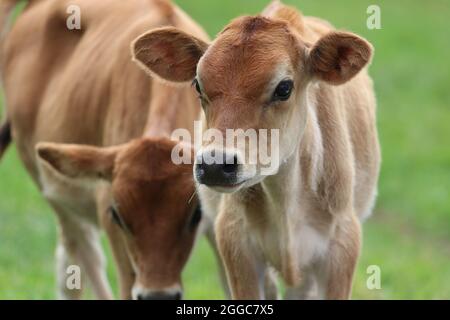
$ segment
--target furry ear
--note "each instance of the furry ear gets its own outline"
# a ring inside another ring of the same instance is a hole
[[[61,174],[70,178],[98,178],[111,181],[115,159],[120,147],[115,147],[103,148],[90,146],[52,143],[39,143],[36,147],[37,156],[40,161],[44,161]]]
[[[173,82],[184,82],[191,81],[195,78],[197,64],[200,59],[208,47],[207,43],[176,28],[172,27],[164,27],[158,29],[152,30],[138,37],[132,44],[132,51],[133,61],[137,62],[143,69],[152,75],[156,75],[165,80]]]
[[[313,77],[331,84],[336,85],[342,84],[348,81],[356,75],[362,68],[368,64],[371,58],[373,49],[370,43],[364,39],[354,34],[345,32],[331,32],[318,40],[309,53],[309,68]]]

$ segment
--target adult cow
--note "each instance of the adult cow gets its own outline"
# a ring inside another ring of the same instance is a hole
[[[2,62],[2,75],[6,98],[7,118],[0,131],[0,156],[12,139],[26,168],[56,213],[59,221],[59,237],[57,251],[57,273],[59,298],[80,298],[81,290],[69,290],[66,286],[66,268],[72,264],[77,264],[90,281],[98,298],[112,298],[111,292],[104,272],[104,261],[98,241],[98,226],[103,225],[107,231],[117,264],[122,298],[153,299],[181,297],[181,272],[193,245],[201,216],[194,193],[195,189],[192,177],[192,165],[175,165],[171,159],[172,148],[178,143],[168,138],[175,128],[193,129],[193,122],[198,116],[199,109],[194,90],[189,87],[171,87],[153,80],[132,61],[130,43],[137,61],[146,59],[147,45],[146,31],[169,24],[206,40],[206,33],[179,8],[167,1],[157,0],[69,0],[30,1],[8,34],[3,31]],[[4,20],[17,1],[2,2],[2,16]],[[76,28],[76,16],[69,16],[68,11],[74,14],[81,13],[81,29]],[[67,18],[73,19],[75,29],[71,30],[67,27]]]

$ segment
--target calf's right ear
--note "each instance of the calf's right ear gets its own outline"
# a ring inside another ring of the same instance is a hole
[[[138,37],[131,45],[133,60],[147,72],[160,78],[172,82],[186,82],[191,81],[195,78],[197,64],[200,59],[208,47],[207,43],[176,28],[172,27],[165,27],[152,30]]]

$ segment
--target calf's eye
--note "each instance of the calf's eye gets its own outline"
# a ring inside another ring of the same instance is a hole
[[[121,219],[118,213],[116,208],[113,206],[111,206],[108,211],[109,211],[110,219],[111,217],[112,221],[120,227],[123,228],[123,224]]]
[[[284,80],[279,83],[274,92],[272,99],[272,101],[284,101],[288,100],[292,92],[293,86],[293,81],[291,80]]]
[[[199,83],[197,79],[194,79],[192,83],[192,84],[195,88],[199,95],[201,95],[202,94],[201,89]]]

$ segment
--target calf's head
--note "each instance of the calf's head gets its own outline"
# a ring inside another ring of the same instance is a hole
[[[372,49],[368,42],[356,35],[346,32],[331,32],[313,43],[306,42],[299,31],[287,20],[257,16],[246,16],[232,21],[210,45],[181,31],[171,27],[154,30],[137,40],[136,45],[146,48],[146,53],[136,52],[135,57],[149,72],[171,82],[192,82],[203,106],[206,129],[215,129],[225,137],[226,143],[219,139],[204,139],[196,158],[194,174],[198,182],[222,192],[231,192],[259,183],[266,175],[277,173],[280,164],[295,152],[304,131],[307,121],[308,96],[307,89],[311,83],[323,82],[333,85],[343,84],[356,75],[370,61]],[[265,164],[261,162],[262,150],[252,150],[265,145],[265,150],[275,164],[263,172]],[[212,154],[217,160],[217,153],[223,161],[214,163],[203,161]],[[227,129],[234,129],[234,139],[230,144],[227,138]],[[249,142],[256,137],[257,144]],[[256,155],[256,162],[249,161]],[[269,154],[276,149],[277,154]]]
[[[135,273],[135,283],[133,289],[133,299],[176,299],[181,297],[181,273],[191,251],[201,216],[194,193],[194,182],[192,176],[192,165],[175,165],[171,160],[171,151],[177,143],[168,139],[145,139],[136,139],[124,145],[104,148],[90,146],[47,143],[38,143],[37,152],[39,159],[68,179],[82,179],[91,185],[99,181],[104,181],[110,184],[111,196],[101,205],[108,217],[122,237],[132,266]]]

